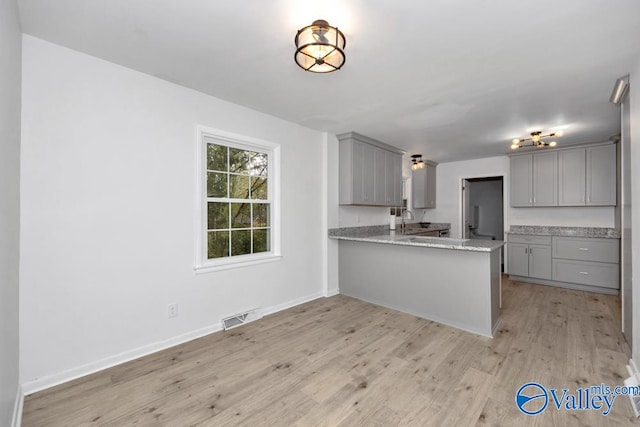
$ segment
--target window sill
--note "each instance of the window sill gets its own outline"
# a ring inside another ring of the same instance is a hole
[[[195,266],[194,270],[196,274],[204,274],[224,270],[240,268],[272,262],[280,261],[283,255],[279,254],[271,254],[253,257],[243,260],[242,259],[226,260],[222,262],[210,262]]]

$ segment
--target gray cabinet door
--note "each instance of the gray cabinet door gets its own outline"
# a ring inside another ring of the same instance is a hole
[[[586,167],[586,150],[583,148],[578,148],[558,152],[558,206],[581,206],[585,205]]]
[[[401,206],[403,198],[403,187],[402,164],[402,155],[397,154],[393,154],[394,160],[393,159],[394,165],[393,179],[394,193],[393,191],[394,196],[392,200],[392,206]]]
[[[532,201],[534,206],[557,206],[558,202],[557,186],[558,152],[545,152],[533,154],[533,197]]]
[[[398,154],[390,152],[386,152],[386,181],[387,205],[392,206],[402,206],[402,156]]]
[[[431,165],[426,165],[426,192],[425,196],[426,204],[426,208],[436,208],[436,167]]]
[[[587,179],[586,192],[587,199],[586,204],[596,206],[615,206],[617,197],[616,192],[616,144],[611,144],[586,148],[586,175]]]
[[[529,245],[517,243],[508,243],[508,271],[510,275],[523,276],[529,276],[529,260],[528,249]]]
[[[425,208],[427,203],[426,198],[426,176],[427,172],[425,168],[413,170],[412,173],[412,206],[415,210],[415,208]]]
[[[363,156],[363,172],[362,177],[363,199],[363,203],[369,205],[374,204],[375,174],[374,160],[375,158],[375,148],[367,144],[362,144]]]
[[[374,193],[373,204],[378,205],[386,205],[388,204],[386,188],[386,151],[379,148],[374,148],[374,162],[373,167]]]
[[[532,159],[532,155],[519,155],[510,158],[510,203],[512,207],[525,207],[532,206],[533,202],[532,197],[532,167],[533,163]]]
[[[541,245],[529,245],[529,277],[551,280],[551,274],[552,268],[551,246]]]
[[[352,143],[352,150],[351,154],[352,158],[352,200],[348,202],[356,204],[362,204],[365,202],[364,195],[364,181],[363,183],[364,175],[364,144],[354,141]]]

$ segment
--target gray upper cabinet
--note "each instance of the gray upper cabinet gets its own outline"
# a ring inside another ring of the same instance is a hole
[[[429,161],[425,161],[423,168],[412,171],[412,208],[436,208],[436,163]]]
[[[558,170],[558,152],[546,152],[533,154],[533,206],[557,206],[558,202],[558,180],[557,176]]]
[[[533,159],[532,155],[518,155],[510,158],[510,201],[512,207],[528,207],[533,205]]]
[[[616,144],[600,144],[567,149],[552,150],[530,154],[513,155],[510,160],[510,198],[512,207],[553,206],[616,206]]]
[[[385,165],[386,177],[390,177],[393,179],[385,179],[386,191],[386,205],[395,206],[402,206],[402,179],[395,179],[395,177],[402,176],[402,156],[396,153],[386,152]]]
[[[374,148],[374,166],[373,170],[374,194],[373,204],[378,205],[387,205],[389,200],[387,196],[386,178],[387,174],[386,163],[386,151],[379,148]]]
[[[343,205],[400,206],[402,198],[402,157],[403,151],[391,146],[354,132],[344,134],[338,135],[339,145],[339,202]]]
[[[571,149],[558,152],[558,193],[559,197],[558,206],[581,206],[585,205],[586,171],[586,151],[583,147],[576,149]]]
[[[616,180],[617,176],[616,163],[616,147],[613,143],[609,145],[586,147],[586,204],[590,206],[616,206]]]

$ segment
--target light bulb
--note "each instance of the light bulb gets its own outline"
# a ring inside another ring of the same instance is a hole
[[[511,149],[515,150],[516,149],[520,148],[519,144],[515,143],[514,142],[511,146]]]
[[[549,144],[550,147],[553,147],[557,145],[557,142],[555,141],[551,141]]]
[[[512,147],[513,149],[513,145],[518,145],[520,142],[520,140],[518,139],[514,139],[513,138],[512,143],[513,144]]]
[[[564,132],[560,130],[561,131],[558,131],[554,132],[555,136],[556,136],[560,137],[564,135]]]

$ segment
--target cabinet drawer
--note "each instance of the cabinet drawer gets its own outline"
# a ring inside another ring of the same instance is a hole
[[[552,280],[565,282],[604,287],[615,289],[619,289],[619,270],[617,264],[574,261],[559,259],[553,259],[552,264]]]
[[[512,243],[540,244],[543,245],[551,245],[552,241],[552,236],[528,235],[524,235],[508,234],[508,241]]]
[[[577,260],[602,262],[619,263],[619,242],[617,239],[585,238],[559,237],[553,236],[553,258],[559,258]]]

